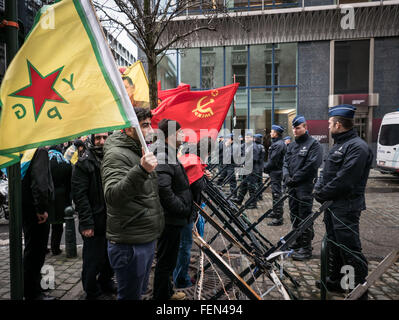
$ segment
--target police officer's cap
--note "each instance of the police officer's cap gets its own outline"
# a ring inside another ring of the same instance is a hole
[[[330,108],[329,111],[328,116],[331,117],[338,116],[350,119],[353,119],[356,109],[356,107],[346,104],[342,104],[344,105],[338,105]]]
[[[255,134],[254,137],[257,138],[261,138],[259,139],[263,138],[263,135],[261,134]]]
[[[283,140],[291,140],[291,137],[290,136],[286,136],[286,138],[285,136]]]
[[[306,120],[304,116],[302,115],[298,115],[293,119],[292,124],[292,126],[295,127],[301,124],[306,122]]]
[[[245,136],[253,137],[253,133],[249,131],[245,133]]]
[[[272,130],[274,130],[280,133],[283,133],[284,132],[284,128],[282,126],[276,125],[272,125]]]

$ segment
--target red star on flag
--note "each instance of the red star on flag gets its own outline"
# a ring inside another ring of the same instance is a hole
[[[63,67],[57,69],[46,76],[42,76],[38,70],[27,60],[29,74],[30,84],[14,92],[9,96],[27,98],[32,99],[33,106],[35,115],[35,121],[37,121],[38,117],[46,102],[47,101],[52,101],[56,102],[67,103],[67,101],[54,89],[54,85],[58,78],[63,68]]]

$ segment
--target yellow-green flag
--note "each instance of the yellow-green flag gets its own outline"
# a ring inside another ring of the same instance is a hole
[[[123,73],[122,78],[130,99],[133,106],[138,107],[149,107],[149,86],[147,78],[141,61],[137,61],[132,65],[127,68]]]
[[[138,122],[112,54],[105,39],[90,0],[61,0],[53,5],[42,8],[27,39],[14,58],[7,70],[1,86],[0,143],[0,165],[2,160],[8,165],[18,158],[15,153],[28,149],[64,142],[78,136],[109,131],[130,126],[138,127]]]

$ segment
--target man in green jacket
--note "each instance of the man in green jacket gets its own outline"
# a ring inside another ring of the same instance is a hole
[[[101,170],[105,199],[107,207],[107,218],[106,237],[108,241],[108,253],[111,265],[116,275],[118,286],[118,299],[140,300],[142,295],[146,292],[150,272],[155,250],[155,244],[164,227],[164,216],[158,193],[158,182],[155,170],[158,163],[156,157],[151,153],[144,154],[135,128],[127,128],[120,132],[114,133],[108,138],[104,146],[104,156]],[[134,107],[144,137],[148,137],[153,131],[151,124],[151,113],[149,109]]]

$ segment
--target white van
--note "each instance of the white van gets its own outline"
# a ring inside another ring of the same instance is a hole
[[[399,174],[399,111],[386,114],[383,118],[379,132],[378,138],[377,151],[377,157],[376,162],[378,170],[384,173],[390,173]]]

